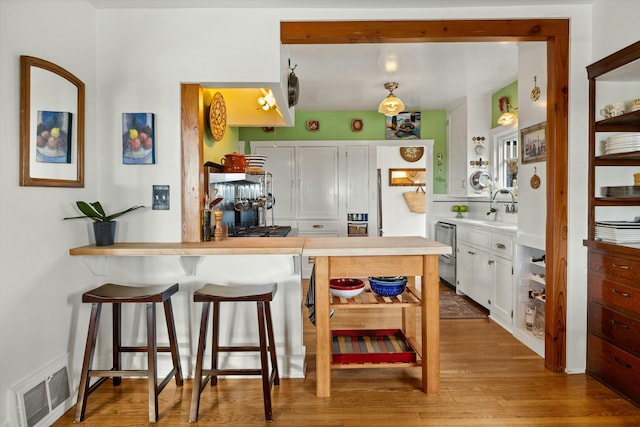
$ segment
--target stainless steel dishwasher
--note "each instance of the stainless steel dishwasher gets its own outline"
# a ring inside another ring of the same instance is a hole
[[[455,289],[456,287],[456,225],[440,221],[435,224],[435,239],[436,241],[452,247],[452,254],[448,255],[439,255],[438,266],[440,281]]]

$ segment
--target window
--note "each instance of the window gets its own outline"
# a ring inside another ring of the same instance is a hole
[[[511,188],[515,187],[515,180],[517,183],[519,150],[518,141],[518,131],[517,127],[501,127],[492,130],[492,135],[494,166],[494,171],[493,175],[496,179],[498,188]]]

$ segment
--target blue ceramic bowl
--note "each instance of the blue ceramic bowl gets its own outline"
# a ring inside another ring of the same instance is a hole
[[[369,277],[369,281],[371,289],[373,292],[381,296],[393,297],[399,295],[405,290],[407,282],[407,276],[386,276],[384,277]]]

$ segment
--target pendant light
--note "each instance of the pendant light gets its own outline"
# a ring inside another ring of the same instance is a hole
[[[508,99],[505,95],[498,100],[501,113],[503,114],[498,118],[497,123],[502,126],[508,126],[516,123],[518,119],[517,113],[518,109],[517,107],[514,108],[508,101]]]
[[[389,95],[384,99],[383,99],[378,108],[378,112],[384,114],[385,116],[392,117],[397,115],[405,109],[405,106],[403,102],[393,94],[393,90],[395,90],[398,86],[398,82],[388,82],[383,85],[389,91]]]

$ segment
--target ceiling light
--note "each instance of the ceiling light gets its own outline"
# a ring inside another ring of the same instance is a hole
[[[400,112],[404,111],[405,107],[404,103],[398,98],[394,96],[393,92],[398,86],[398,82],[388,82],[383,85],[389,91],[389,95],[381,102],[378,108],[378,112],[390,117],[398,115]]]
[[[518,109],[516,106],[515,108],[510,104],[509,104],[506,96],[503,96],[498,100],[501,113],[503,114],[498,118],[497,123],[502,126],[508,126],[516,123],[518,119],[517,113]]]
[[[390,56],[385,62],[385,69],[387,73],[395,73],[398,69],[398,62],[395,56]]]
[[[264,96],[258,98],[258,104],[262,110],[267,111],[270,109],[277,109],[277,104],[274,96],[271,90],[265,91],[263,88],[262,91]]]

